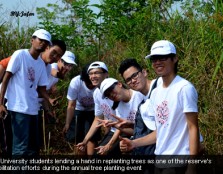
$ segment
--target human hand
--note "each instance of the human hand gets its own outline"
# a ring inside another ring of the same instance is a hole
[[[120,136],[119,138],[120,140],[120,149],[122,153],[125,153],[130,151],[135,148],[134,142],[131,140],[127,138],[124,138]]]
[[[61,79],[64,79],[65,76],[68,71],[68,69],[64,66],[60,67],[62,68],[57,72],[57,77]]]
[[[49,98],[49,103],[50,101],[51,106],[56,106],[58,103],[58,99],[62,98],[62,96],[58,96],[60,97],[53,98],[55,99]]]
[[[86,143],[82,142],[80,143],[79,143],[76,145],[75,146],[77,149],[83,152],[86,150]]]
[[[98,119],[96,120],[100,123],[95,127],[97,128],[102,126],[105,127],[111,127],[111,126],[114,122],[115,121],[109,120]]]
[[[133,122],[119,117],[113,114],[110,115],[118,121],[116,122],[114,122],[108,125],[116,127],[117,129],[126,128],[130,128],[135,124]]]
[[[106,146],[99,146],[94,149],[97,151],[97,154],[102,155],[106,155],[109,151],[111,149],[111,145],[109,144],[104,145]]]
[[[63,134],[66,134],[70,126],[69,124],[65,124],[65,125],[62,131]]]
[[[0,105],[0,118],[3,118],[5,114],[6,116],[8,113],[4,105]]]

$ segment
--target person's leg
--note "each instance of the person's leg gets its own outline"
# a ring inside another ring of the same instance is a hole
[[[7,157],[11,157],[12,153],[12,133],[11,120],[11,116],[9,111],[8,114],[6,118],[4,120],[4,125],[6,137],[6,142],[7,148],[6,155]]]
[[[101,138],[100,133],[100,128],[99,128],[90,140],[87,145],[87,155],[91,156],[92,155],[93,155],[95,151],[95,147],[97,147],[98,143],[97,143],[100,139]],[[93,122],[95,117],[94,112],[95,111],[86,111],[83,113],[83,117],[85,121],[85,135],[87,134]]]
[[[29,147],[29,153],[30,151],[29,155],[33,156],[37,156],[39,153],[40,143],[39,139],[40,135],[39,136],[40,131],[39,130],[39,126],[38,115],[34,116],[31,115],[30,118],[29,136],[29,144],[28,149]]]
[[[14,112],[11,111],[12,126],[13,142],[12,150],[12,154],[14,157],[31,156],[35,156],[37,153],[36,146],[38,146],[38,133],[35,133],[38,131],[38,127],[37,116],[33,116],[20,113]]]
[[[16,157],[17,156],[21,156],[26,155],[28,149],[29,127],[29,117],[27,117],[23,114],[18,113],[14,112],[10,112],[12,121],[12,130],[13,138],[12,151],[12,155]]]
[[[5,127],[4,123],[4,119],[2,118],[0,118],[0,143],[2,156],[5,156],[6,154],[7,149],[6,142],[6,138],[5,131],[4,127]]]

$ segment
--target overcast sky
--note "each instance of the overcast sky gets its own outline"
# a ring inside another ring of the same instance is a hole
[[[20,26],[22,25],[26,27],[32,26],[37,24],[38,22],[36,10],[36,7],[47,7],[45,6],[49,3],[53,3],[62,4],[61,1],[62,0],[1,0],[0,3],[1,7],[0,5],[0,22],[3,21],[11,21],[17,26],[19,20]],[[90,0],[90,3],[94,4],[95,3],[100,3],[100,0]],[[16,16],[16,11],[17,13],[19,12],[20,13],[20,17]],[[21,14],[23,11],[24,15],[22,17]],[[25,15],[26,14],[30,17],[26,17]]]

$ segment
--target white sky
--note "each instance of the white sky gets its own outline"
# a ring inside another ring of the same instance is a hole
[[[47,7],[45,6],[49,3],[61,3],[61,0],[1,0],[0,3],[0,26],[3,22],[7,22],[9,21],[13,22],[14,26],[18,26],[18,22],[21,28],[21,26],[25,26],[24,27],[34,26],[37,24],[38,20],[37,18],[36,7]],[[35,14],[28,17],[24,16],[21,17],[11,16],[11,12],[15,11],[13,12],[19,12],[21,13],[22,11],[26,13],[32,13]],[[90,2],[91,4],[100,3],[100,0],[90,0]]]
[[[45,6],[49,3],[56,3],[61,4],[62,0],[0,0],[0,25],[5,22],[9,22],[13,23],[13,26],[18,27],[18,23],[20,28],[22,27],[27,28],[31,26],[36,26],[38,23],[37,15],[36,11],[36,7],[47,7]],[[21,13],[22,11],[26,13],[33,13],[33,15],[28,17],[24,16],[21,17],[11,16],[11,12],[15,11],[13,12],[19,12]],[[90,0],[90,4],[100,4],[101,0]],[[98,12],[98,9],[96,8],[91,8],[96,12]],[[176,8],[180,6],[176,5],[179,3],[175,3],[174,7]]]

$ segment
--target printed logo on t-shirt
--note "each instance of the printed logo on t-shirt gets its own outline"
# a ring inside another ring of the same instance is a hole
[[[131,111],[127,117],[127,120],[134,121],[135,119],[136,111]]]
[[[83,97],[80,99],[80,104],[81,102],[82,106],[87,107],[93,107],[94,106],[94,102],[93,97]]]
[[[104,103],[101,105],[101,109],[103,110],[103,115],[109,120],[116,120],[111,116],[112,112],[110,107]]]
[[[28,78],[31,83],[30,88],[34,87],[33,86],[33,82],[35,81],[35,69],[34,71],[33,67],[29,67],[28,70]]]
[[[169,115],[168,103],[167,101],[163,101],[160,105],[157,106],[157,114],[158,122],[162,125],[169,126],[167,125],[169,124],[165,125],[168,119]]]

